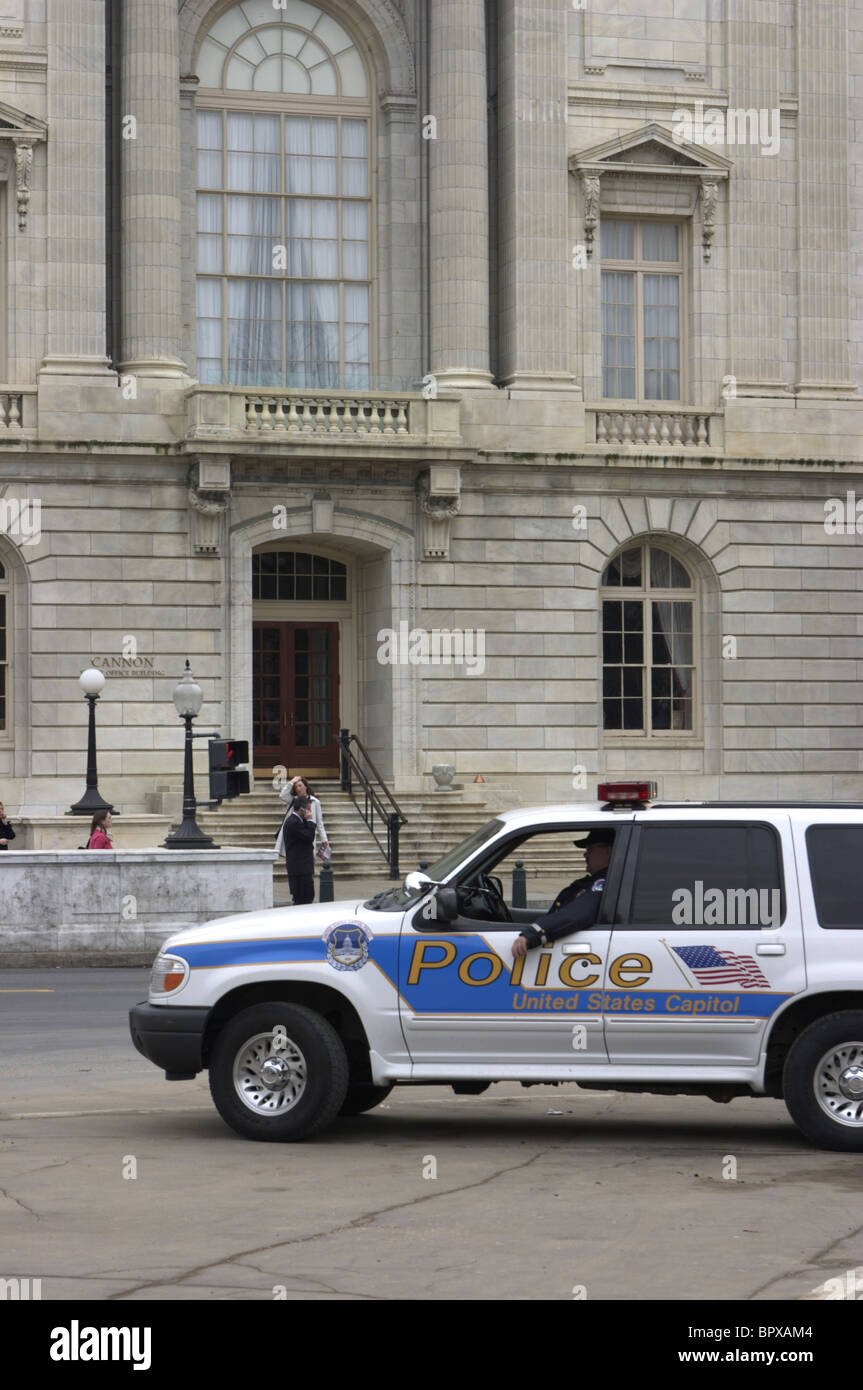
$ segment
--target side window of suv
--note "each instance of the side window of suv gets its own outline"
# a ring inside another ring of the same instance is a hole
[[[725,822],[718,824],[641,826],[630,916],[631,925],[755,927],[778,926],[784,918],[784,897],[779,841],[774,829],[763,825],[731,825]]]
[[[855,825],[811,825],[806,832],[806,841],[813,893],[818,921],[823,928],[863,928],[863,826]]]

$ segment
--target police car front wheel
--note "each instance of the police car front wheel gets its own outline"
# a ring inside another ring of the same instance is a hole
[[[820,1147],[845,1151],[863,1151],[863,1011],[847,1010],[828,1015],[816,1021],[803,1031],[790,1048],[785,1064],[783,1086],[784,1098],[791,1117],[805,1136]]]
[[[257,1140],[289,1142],[311,1138],[334,1120],[344,1104],[348,1085],[348,1064],[344,1046],[334,1028],[323,1017],[305,1006],[276,1002],[249,1007],[230,1019],[216,1040],[209,1066],[210,1090],[217,1109],[228,1125],[244,1137]]]

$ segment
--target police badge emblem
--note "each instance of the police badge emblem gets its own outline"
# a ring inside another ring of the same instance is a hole
[[[335,969],[341,971],[357,971],[369,960],[369,944],[372,938],[372,933],[364,924],[356,921],[349,921],[334,924],[328,928],[323,937],[326,947],[326,958]]]

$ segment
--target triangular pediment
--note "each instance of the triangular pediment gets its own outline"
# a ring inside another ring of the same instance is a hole
[[[37,140],[42,140],[47,137],[48,127],[45,121],[15,106],[4,100],[0,100],[0,137],[29,136]]]
[[[624,136],[618,135],[571,155],[568,163],[572,172],[593,173],[634,170],[702,175],[709,173],[718,178],[726,177],[732,166],[731,161],[705,146],[681,142],[675,139],[671,131],[658,123],[654,122]]]

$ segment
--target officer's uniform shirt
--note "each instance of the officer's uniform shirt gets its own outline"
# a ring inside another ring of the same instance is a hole
[[[597,919],[606,879],[606,869],[597,873],[586,875],[572,883],[559,894],[548,913],[538,918],[533,925],[524,929],[521,934],[525,937],[529,948],[550,943],[583,928],[593,925]]]

